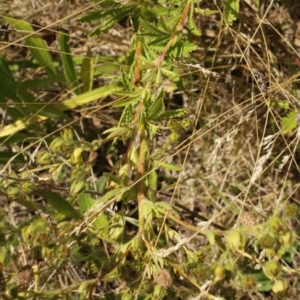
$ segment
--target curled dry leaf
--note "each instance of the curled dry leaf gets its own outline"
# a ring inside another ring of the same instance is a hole
[[[155,282],[161,286],[162,286],[166,289],[170,288],[172,284],[172,278],[168,270],[164,269],[161,269],[156,275],[154,278]]]

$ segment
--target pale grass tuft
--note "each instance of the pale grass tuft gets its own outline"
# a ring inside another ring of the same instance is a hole
[[[262,172],[263,171],[263,167],[267,160],[268,160],[272,153],[272,148],[278,134],[273,134],[275,135],[270,135],[264,138],[262,143],[263,149],[264,150],[268,152],[260,158],[258,160],[255,167],[254,168],[252,176],[250,182],[251,186],[255,182]]]
[[[239,127],[243,122],[248,122],[249,119],[251,115],[255,110],[255,107],[247,111],[246,115],[242,116],[239,120],[238,124],[231,130],[224,136],[226,137],[218,138],[213,142],[215,142],[215,146],[212,152],[207,161],[206,165],[207,169],[211,169],[212,166],[215,162],[218,155],[219,151],[224,143],[233,144],[234,138],[237,135]]]
[[[221,148],[224,141],[224,138],[218,138],[214,141],[216,145],[213,150],[207,161],[207,167],[209,170],[214,163],[215,162],[218,155],[218,153]]]
[[[219,78],[221,76],[218,73],[211,71],[208,69],[201,67],[201,65],[199,64],[181,64],[188,67],[192,67],[197,69],[201,71],[205,76],[210,76],[208,75]]]
[[[285,155],[282,160],[281,164],[279,166],[279,170],[282,170],[283,168],[289,160],[290,156],[291,155]]]

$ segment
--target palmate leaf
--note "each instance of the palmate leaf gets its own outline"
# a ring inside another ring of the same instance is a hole
[[[117,10],[121,9],[122,7],[123,6],[119,3],[111,0],[103,0],[105,1],[100,1],[102,2],[101,5],[103,8],[104,9],[94,10],[86,14],[85,16],[80,18],[78,21],[83,22],[89,22],[103,20],[108,16],[110,16]],[[114,5],[111,4],[114,3]]]
[[[161,35],[154,39],[150,39],[152,40],[148,42],[149,47],[150,46],[155,45],[153,46],[158,45],[162,45],[164,48],[166,44],[167,44],[170,39],[170,35]]]
[[[126,17],[133,14],[138,10],[139,10],[137,5],[126,5],[128,6],[121,5],[117,5],[113,8],[115,9],[110,10],[110,14],[106,12],[107,16],[103,19],[101,20],[102,24],[100,25],[90,33],[90,36],[99,35],[100,33],[109,29]],[[103,12],[102,15],[104,15]],[[99,15],[98,18],[99,20]]]
[[[198,47],[196,44],[185,41],[181,39],[175,46],[176,46],[176,49],[174,46],[174,50],[171,52],[175,54],[175,57],[184,57],[189,56],[191,52],[195,51]]]
[[[142,31],[143,32],[148,36],[164,36],[170,38],[170,31],[171,30],[167,31],[160,30],[159,26],[156,26],[152,25],[147,21],[142,18],[139,18],[139,21],[141,25]],[[143,34],[144,33],[140,34],[143,35]]]
[[[167,56],[175,57],[176,58],[180,58],[185,57],[190,55],[190,53],[196,50],[198,46],[196,44],[188,42],[188,41],[179,40],[174,46],[173,45],[169,51],[168,50]],[[157,52],[158,53],[162,52],[164,50],[165,46],[161,45],[151,45],[151,49]]]
[[[173,82],[174,82],[178,81],[180,77],[179,76],[179,72],[178,74],[177,70],[173,71],[169,68],[164,66],[164,67],[160,69],[163,74],[169,78],[167,79],[169,79]]]

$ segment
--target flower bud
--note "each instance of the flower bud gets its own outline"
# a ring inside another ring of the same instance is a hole
[[[229,231],[225,237],[228,248],[232,250],[243,250],[245,246],[246,242],[246,238],[244,234],[243,234],[237,230],[231,230],[233,231]]]
[[[279,242],[283,245],[290,245],[295,241],[295,237],[293,233],[294,232],[288,231],[284,232],[283,234],[279,235]]]
[[[214,281],[216,282],[221,280],[225,278],[225,268],[222,266],[218,264],[219,265],[216,265],[213,271],[214,275]]]
[[[280,275],[282,267],[281,266],[278,262],[278,261],[273,260],[271,261],[266,262],[263,268],[263,270],[266,276],[272,280],[274,280]]]
[[[16,199],[20,194],[20,188],[16,187],[8,187],[6,191],[9,198]]]
[[[276,234],[285,232],[287,229],[286,223],[285,225],[282,219],[281,219],[277,216],[273,216],[268,220],[268,224],[270,231]]]
[[[243,289],[243,290],[250,291],[255,289],[256,287],[256,280],[254,276],[250,275],[244,275],[243,277],[242,275],[241,281],[241,285]]]
[[[293,203],[291,204],[289,204],[285,207],[284,212],[286,216],[286,217],[291,218],[296,218],[299,214],[299,206],[297,204]]]
[[[276,281],[275,280],[274,286],[273,284],[272,290],[277,297],[282,298],[286,297],[288,287],[288,283],[286,282],[284,282],[280,280]]]
[[[275,238],[274,234],[270,233],[267,233],[259,237],[259,242],[261,247],[265,249],[275,248],[275,246],[277,242],[276,238]]]
[[[49,164],[50,164],[51,160],[52,157],[50,153],[46,151],[40,151],[42,152],[38,152],[37,155],[36,159],[37,163],[44,165]]]

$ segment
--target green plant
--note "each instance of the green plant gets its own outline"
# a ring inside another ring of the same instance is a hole
[[[250,294],[254,297],[267,292],[283,298],[288,294],[287,274],[298,275],[300,270],[291,264],[299,250],[297,245],[299,226],[291,226],[298,217],[296,204],[274,206],[269,214],[260,215],[251,201],[258,197],[254,188],[258,178],[262,180],[263,165],[270,158],[279,134],[266,135],[268,125],[275,126],[278,122],[266,123],[253,169],[249,178],[240,169],[240,180],[229,182],[227,193],[209,176],[202,176],[204,167],[213,168],[222,146],[232,141],[254,111],[252,101],[239,119],[226,108],[226,119],[221,121],[221,106],[213,103],[214,96],[206,86],[203,92],[192,93],[197,80],[214,77],[221,81],[221,75],[207,68],[210,62],[229,55],[219,46],[214,58],[204,57],[202,67],[193,55],[199,47],[207,47],[205,40],[198,41],[202,33],[197,23],[199,18],[214,17],[219,19],[220,31],[230,28],[238,18],[241,1],[224,1],[224,5],[201,9],[201,1],[126,1],[106,0],[93,2],[91,11],[78,19],[81,23],[97,24],[89,35],[94,39],[123,22],[129,22],[131,31],[128,51],[113,56],[94,56],[90,46],[80,58],[73,54],[69,34],[64,28],[56,28],[60,53],[59,59],[54,59],[42,33],[48,26],[33,30],[35,23],[6,18],[7,23],[26,34],[25,41],[33,60],[17,63],[0,56],[0,100],[10,120],[1,128],[0,135],[3,149],[17,147],[15,155],[3,150],[2,161],[4,165],[0,173],[0,191],[4,196],[35,214],[19,218],[15,226],[8,223],[5,214],[1,212],[0,261],[7,275],[0,274],[3,296],[7,299],[23,298],[44,299],[186,299],[190,297],[205,297],[209,299],[235,299]],[[222,226],[212,218],[204,217],[205,224],[191,224],[184,216],[183,205],[173,202],[176,191],[191,179],[204,186],[200,200],[225,210],[235,213],[234,228],[229,216]],[[191,145],[203,138],[201,153],[210,144],[205,141],[210,131],[229,119],[233,121],[232,126],[222,137],[214,139],[216,143],[211,154],[197,164],[193,162],[199,173],[181,178]],[[166,101],[175,91],[196,98],[206,97],[207,104],[200,101],[195,112],[183,107],[171,109]],[[269,95],[265,77],[253,67],[251,72],[260,94],[256,104],[267,103]],[[90,125],[89,120],[100,110],[118,120],[105,128]],[[279,122],[278,132],[291,133],[296,128],[294,111]],[[22,249],[28,266],[13,274],[13,264],[20,258],[14,249]],[[58,277],[72,271],[72,281],[61,287]],[[170,201],[163,201],[159,195],[165,189],[174,192]],[[59,89],[58,95],[45,100],[41,95],[44,88],[50,93]],[[171,160],[173,156],[185,152],[182,165]],[[100,154],[101,164],[109,163],[105,170],[94,167]],[[218,116],[214,121],[206,122],[211,110]],[[22,80],[27,67],[33,79]],[[97,76],[101,77],[103,87],[96,86]],[[154,146],[162,135],[164,145]],[[238,198],[245,195],[243,202]],[[42,74],[37,79],[35,73]],[[267,153],[260,157],[263,150]]]

